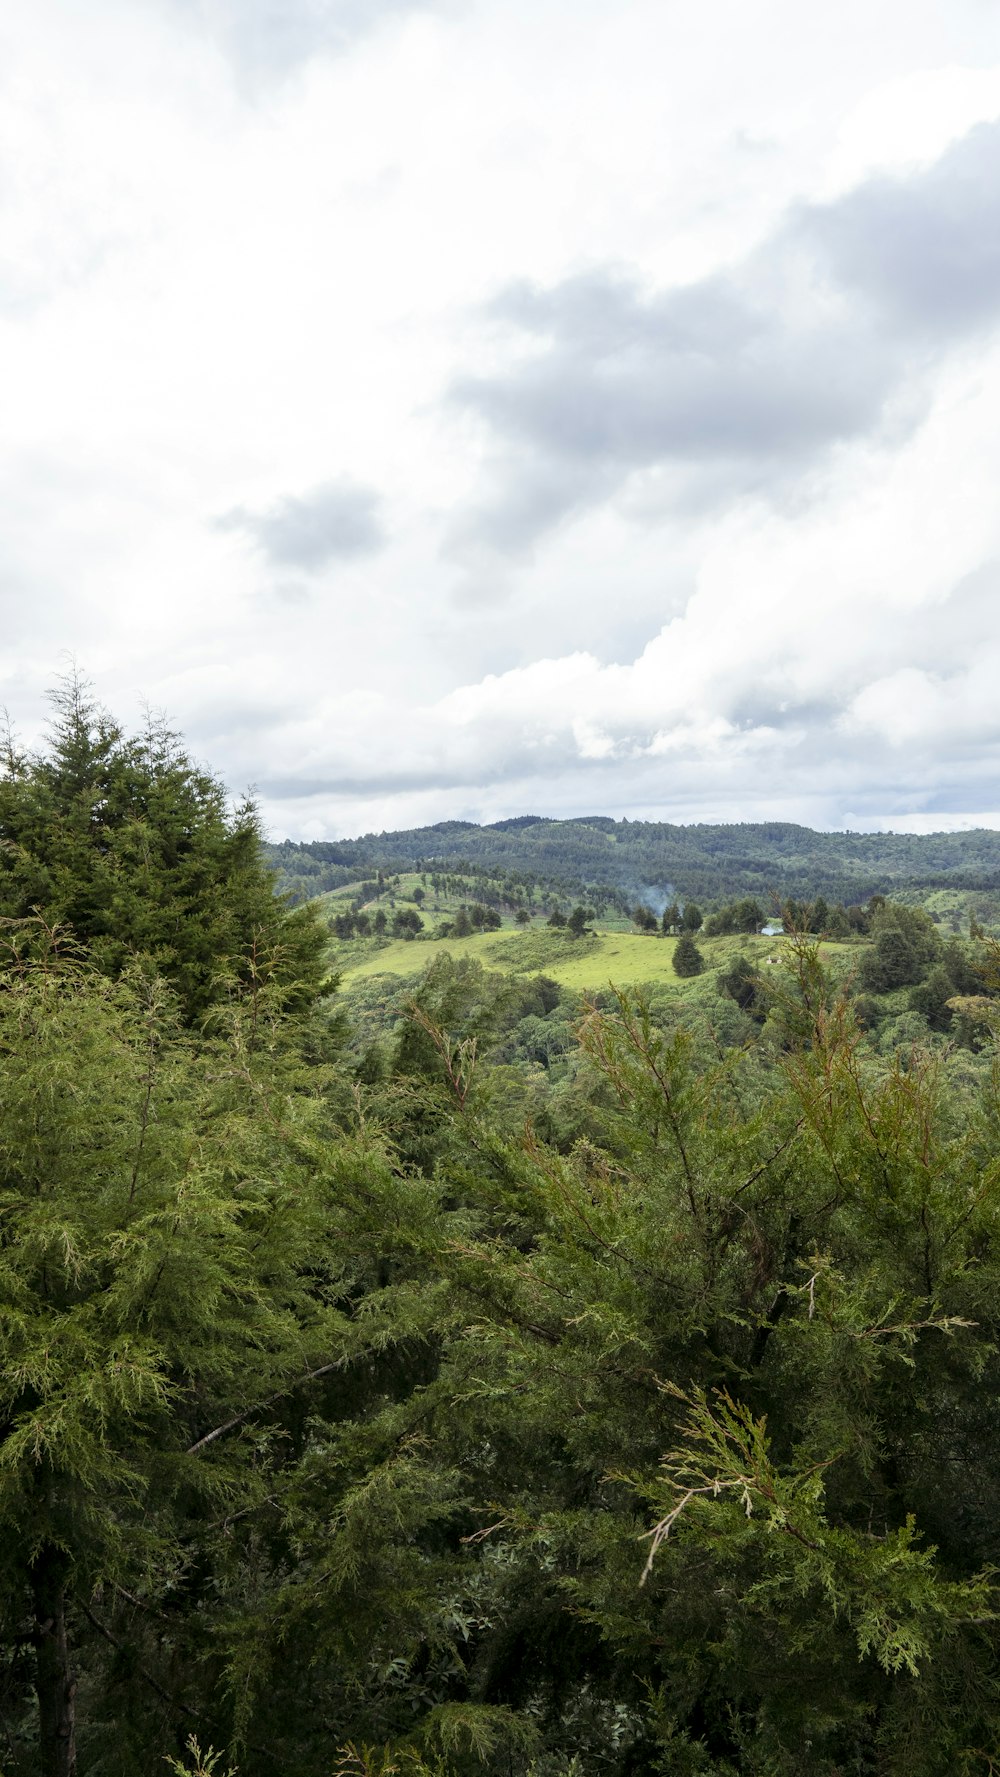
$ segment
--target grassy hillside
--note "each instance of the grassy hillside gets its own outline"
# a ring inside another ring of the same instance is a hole
[[[720,1008],[720,976],[728,976],[739,959],[759,973],[762,993],[786,941],[729,927],[713,933],[711,920],[696,938],[704,969],[694,977],[678,976],[673,965],[679,938],[642,930],[608,906],[591,916],[582,935],[552,923],[538,902],[554,903],[555,894],[514,897],[509,882],[463,872],[403,871],[376,879],[355,877],[315,901],[330,930],[328,962],[340,974],[342,994],[358,1032],[374,1036],[391,1028],[406,997],[436,960],[475,961],[488,971],[527,981],[544,975],[562,990],[567,1007],[616,987],[644,986],[662,1008],[690,1009],[726,1031],[726,1041],[742,1041],[747,1029]],[[854,978],[856,992],[863,992],[863,1021],[871,1041],[887,1050],[955,1030],[968,1047],[975,1036],[955,1025],[949,999],[979,990],[975,963],[955,934],[968,932],[970,912],[989,919],[991,897],[951,888],[897,897],[887,905],[925,901],[918,925],[920,959],[902,972],[884,958],[873,969],[871,920],[882,916],[868,911],[842,942],[846,916],[822,944],[823,958]]]
[[[680,998],[698,998],[718,970],[727,967],[743,949],[757,963],[765,966],[767,957],[780,955],[781,939],[727,937],[697,940],[707,968],[702,976],[682,980],[673,971],[673,955],[678,939],[604,930],[580,940],[544,929],[520,935],[507,932],[477,934],[468,938],[443,940],[439,943],[396,940],[383,943],[356,941],[332,946],[331,963],[340,972],[342,989],[349,993],[352,987],[373,977],[392,975],[403,981],[417,978],[435,957],[446,953],[455,958],[475,958],[486,967],[514,974],[547,975],[572,992],[591,993],[608,987],[644,983],[668,988]],[[825,943],[824,956],[850,956],[855,946]]]

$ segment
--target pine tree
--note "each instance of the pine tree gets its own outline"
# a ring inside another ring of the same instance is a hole
[[[672,958],[672,965],[675,973],[682,977],[691,977],[702,973],[705,967],[704,957],[689,932],[685,932],[677,939]]]
[[[322,975],[323,933],[310,906],[289,913],[273,893],[271,876],[261,859],[259,822],[251,803],[229,811],[224,790],[215,778],[194,766],[165,725],[151,720],[143,737],[130,737],[95,703],[86,684],[74,674],[54,692],[55,718],[49,751],[31,760],[9,747],[5,774],[0,780],[0,916],[22,920],[36,912],[51,926],[66,926],[107,974],[116,975],[136,956],[145,956],[176,988],[186,1019],[197,1019],[249,980],[255,956],[266,952],[286,985],[295,984],[300,1007],[313,1003]]]

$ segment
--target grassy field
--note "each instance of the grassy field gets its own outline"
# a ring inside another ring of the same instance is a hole
[[[365,904],[371,915],[381,906],[390,920],[403,907],[418,910],[427,934],[415,939],[362,937],[330,943],[330,965],[340,973],[342,989],[349,997],[352,989],[386,976],[402,986],[414,982],[436,959],[446,954],[456,959],[473,958],[489,969],[525,976],[546,974],[572,993],[582,995],[607,989],[641,984],[670,992],[681,1000],[698,1000],[714,993],[714,977],[744,951],[758,964],[780,954],[782,939],[755,937],[697,938],[706,970],[700,977],[679,978],[672,968],[677,938],[639,933],[618,915],[598,917],[592,930],[577,940],[537,913],[528,926],[517,925],[508,906],[500,930],[434,940],[430,934],[442,919],[453,919],[460,904],[472,902],[476,885],[456,883],[452,895],[433,891],[429,877],[403,871],[398,878],[388,879],[379,894]],[[358,898],[359,884],[347,884],[316,900],[321,917],[331,919]],[[823,945],[824,954],[856,954],[856,946]],[[414,891],[423,889],[422,903],[414,902]]]
[[[402,979],[415,979],[436,957],[446,953],[454,958],[473,957],[487,967],[511,973],[547,975],[571,991],[582,993],[598,991],[610,985],[623,986],[641,983],[668,987],[682,997],[697,995],[706,976],[682,980],[673,972],[672,959],[677,939],[617,931],[598,931],[592,936],[575,941],[564,934],[537,928],[521,933],[508,930],[434,942],[395,940],[376,946],[373,941],[358,940],[332,946],[331,963],[340,973],[343,990],[374,976],[392,975]],[[754,961],[762,964],[767,957],[780,955],[781,939],[723,937],[697,940],[709,975],[725,967],[744,948]],[[851,954],[853,946],[826,943],[823,955]]]

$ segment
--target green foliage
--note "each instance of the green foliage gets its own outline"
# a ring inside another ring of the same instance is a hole
[[[719,993],[733,999],[741,1009],[754,1015],[761,1011],[762,985],[760,971],[748,956],[742,955],[737,957],[729,969],[720,973],[716,979]]]
[[[465,959],[455,961],[446,953],[433,959],[410,1003],[411,1015],[401,1028],[395,1058],[396,1069],[402,1074],[421,1074],[437,1078],[442,1048],[434,1033],[443,1032],[449,1044],[465,1045],[470,1053],[488,1044],[503,1026],[518,997],[516,988],[506,977],[486,970],[477,962]]]
[[[392,923],[393,935],[411,939],[415,938],[423,928],[423,922],[419,914],[414,909],[401,909],[395,913]]]
[[[249,978],[253,955],[264,951],[301,1008],[313,1003],[321,980],[323,936],[310,908],[289,915],[274,897],[271,877],[261,861],[259,825],[249,803],[230,813],[221,784],[191,763],[170,731],[152,720],[144,736],[130,737],[92,701],[87,687],[74,675],[54,695],[56,715],[49,752],[32,760],[10,751],[0,786],[0,917],[23,920],[37,913],[51,927],[62,925],[86,946],[94,964],[116,976],[137,956],[146,957],[173,985],[188,1020],[199,1018]]]
[[[751,934],[759,932],[765,921],[765,915],[759,901],[748,897],[723,907],[709,917],[704,923],[705,936],[715,936],[733,933]]]
[[[977,906],[991,900],[1000,871],[1000,835],[990,830],[932,835],[820,833],[786,822],[682,825],[598,818],[559,821],[524,817],[483,827],[462,821],[339,842],[285,843],[268,851],[287,881],[316,883],[309,892],[383,869],[411,869],[421,863],[442,874],[458,871],[557,887],[565,896],[580,900],[593,884],[620,891],[625,884],[663,882],[683,901],[692,897],[711,906],[742,899],[757,901],[775,891],[810,909],[818,897],[846,906],[849,915],[876,893],[939,893],[952,897],[974,895]]]
[[[632,913],[632,919],[638,931],[645,933],[654,933],[660,930],[660,923],[655,915],[649,907],[639,904]]]
[[[875,945],[865,955],[860,973],[861,985],[870,992],[881,993],[919,981],[940,951],[940,939],[930,918],[923,910],[885,901],[870,922]]]
[[[0,1008],[0,1054],[3,1058],[0,1307],[3,1440],[0,1450],[0,1578],[9,1619],[16,1623],[32,1598],[35,1620],[89,1612],[95,1594],[123,1589],[156,1595],[183,1582],[192,1509],[253,1503],[259,1491],[249,1446],[214,1446],[220,1431],[241,1426],[328,1350],[328,1316],[309,1278],[322,1274],[325,1183],[311,1152],[324,1114],[320,1074],[311,1085],[285,1035],[288,995],[277,977],[260,975],[214,1037],[192,1043],[166,986],[137,967],[110,981],[39,924],[15,929]],[[47,1711],[57,1718],[67,1673],[40,1671],[37,1685],[44,1747]]]
[[[221,1756],[212,1749],[202,1750],[195,1735],[191,1735],[187,1742],[186,1751],[191,1763],[183,1763],[178,1759],[168,1755],[166,1762],[170,1770],[178,1777],[237,1777],[233,1767],[229,1766],[224,1773],[220,1770]]]
[[[957,990],[945,967],[939,965],[932,970],[923,983],[912,989],[908,997],[908,1002],[911,1009],[921,1014],[931,1031],[947,1031],[952,1025],[952,1013],[949,1002]]]
[[[673,1747],[702,1745],[706,1769],[828,1771],[837,1759],[865,1759],[875,1743],[868,1724],[881,1718],[883,1754],[907,1764],[923,1712],[915,1681],[951,1701],[914,1769],[950,1770],[988,1725],[962,1675],[992,1620],[992,1592],[976,1571],[975,1539],[966,1576],[955,1577],[955,1524],[944,1563],[916,1540],[915,1512],[955,1423],[928,1447],[935,1407],[913,1417],[912,1396],[954,1387],[955,1365],[940,1367],[934,1342],[963,1342],[972,1403],[978,1360],[960,1253],[928,1280],[918,1239],[901,1248],[900,1227],[934,1228],[965,1161],[945,1138],[930,1163],[931,1194],[890,1219],[872,1250],[871,1187],[891,1163],[898,1193],[933,1120],[933,1076],[862,1074],[848,1014],[802,951],[786,989],[799,1045],[789,1053],[786,1096],[747,1077],[704,1077],[690,1033],[658,1031],[642,1007],[621,996],[611,1014],[593,1009],[580,1031],[586,1054],[611,1086],[615,1103],[599,1147],[589,1142],[561,1161],[533,1146],[516,1195],[524,1261],[494,1241],[457,1259],[456,1284],[472,1291],[474,1383],[448,1436],[469,1455],[487,1439],[482,1550],[507,1551],[500,1568],[507,1603],[479,1655],[490,1696],[525,1709],[539,1692],[569,1754],[578,1743],[562,1674],[572,1672],[573,1694],[594,1699],[590,1746],[610,1744],[597,1696],[627,1698],[621,1756],[633,1763],[648,1738],[666,1730],[642,1699],[668,1688],[681,1712],[669,1728]],[[642,1599],[629,1492],[672,1509],[695,1487],[669,1548],[662,1541]],[[810,1241],[831,1242],[836,1258],[821,1261]],[[600,1627],[593,1643],[573,1623]]]
[[[681,977],[690,977],[703,973],[705,966],[703,954],[698,948],[689,932],[685,932],[677,941],[674,950],[672,960],[674,972]]]
[[[765,1423],[723,1389],[710,1402],[702,1389],[689,1398],[676,1391],[689,1410],[682,1444],[663,1461],[663,1487],[670,1508],[649,1533],[651,1546],[643,1577],[649,1578],[658,1551],[682,1519],[694,1540],[705,1540],[717,1562],[728,1540],[730,1560],[740,1560],[751,1543],[762,1551],[770,1587],[820,1601],[852,1627],[860,1658],[873,1654],[886,1673],[919,1675],[920,1663],[931,1654],[946,1620],[992,1613],[994,1591],[986,1576],[958,1584],[944,1583],[934,1570],[934,1550],[919,1551],[913,1516],[881,1538],[830,1525],[825,1510],[824,1472],[838,1456],[784,1473],[772,1461]],[[936,1322],[946,1332],[959,1323]]]
[[[934,922],[885,900],[872,908],[874,970],[918,972],[877,1002],[883,1052],[857,1024],[848,991],[805,936],[780,941],[764,990],[750,940],[707,939],[732,960],[717,980],[643,994],[608,987],[573,1006],[552,977],[508,976],[437,948],[413,991],[373,982],[345,1055],[322,1042],[312,1007],[319,970],[293,967],[281,903],[256,922],[254,853],[231,882],[225,808],[193,827],[219,868],[194,904],[204,973],[156,924],[178,907],[191,853],[161,848],[149,928],[137,926],[144,853],[125,844],[136,817],[107,820],[94,783],[117,795],[129,743],[93,713],[60,741],[58,796],[40,764],[13,763],[5,806],[22,835],[7,883],[36,870],[45,913],[8,924],[0,998],[0,1599],[0,1709],[9,1777],[70,1777],[124,1777],[138,1771],[331,1777],[834,1777],[840,1773],[982,1777],[1000,1740],[998,1668],[1000,1086],[997,946],[943,943]],[[498,943],[587,958],[571,929],[540,929]],[[626,933],[620,943],[661,958],[699,951],[688,931],[670,947]],[[971,1044],[959,1051],[926,1029],[947,1011]],[[375,895],[409,891],[384,870]]]

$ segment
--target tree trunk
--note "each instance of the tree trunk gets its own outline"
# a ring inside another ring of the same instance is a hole
[[[76,1681],[71,1674],[66,1623],[66,1587],[67,1561],[62,1552],[49,1545],[36,1558],[31,1571],[35,1616],[36,1668],[35,1686],[39,1711],[40,1777],[76,1777],[75,1710]]]

